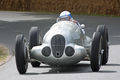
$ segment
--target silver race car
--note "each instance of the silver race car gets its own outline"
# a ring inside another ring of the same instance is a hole
[[[47,64],[51,66],[61,66],[59,67],[73,65],[78,63],[83,60],[87,60],[90,61],[91,68],[93,72],[98,72],[100,68],[101,65],[105,65],[108,61],[108,53],[109,49],[108,42],[109,41],[108,36],[108,29],[103,25],[98,25],[97,29],[94,33],[92,38],[88,37],[85,33],[84,28],[85,26],[83,25],[79,26],[75,23],[70,21],[60,21],[54,24],[53,25],[44,36],[44,37],[42,40],[39,35],[40,35],[38,27],[32,27],[29,32],[29,42],[27,42],[25,37],[23,36],[25,35],[20,34],[16,36],[15,55],[16,63],[18,71],[21,74],[25,74],[27,70],[29,61],[33,67],[39,67],[41,63]]]

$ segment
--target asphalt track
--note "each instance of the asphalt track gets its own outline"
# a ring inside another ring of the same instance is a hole
[[[8,63],[4,64],[6,65],[0,66],[0,80],[119,80],[120,78],[120,17],[111,17],[93,16],[87,16],[77,15],[73,15],[73,17],[81,23],[84,23],[86,26],[85,30],[87,35],[91,37],[92,37],[93,32],[96,30],[96,26],[100,24],[103,24],[107,26],[109,31],[109,35],[110,41],[109,46],[110,44],[109,57],[109,61],[107,65],[101,67],[100,72],[92,72],[91,68],[90,67],[90,63],[87,61],[83,61],[78,64],[73,66],[60,68],[48,66],[48,65],[41,64],[41,66],[37,68],[32,68],[30,64],[27,72],[25,75],[19,75],[17,71],[14,56]],[[42,38],[48,29],[49,31],[50,26],[52,26],[56,21],[57,14],[46,14],[36,13],[18,12],[2,12],[1,10],[0,15],[0,43],[5,45],[9,48],[11,52],[13,51],[14,53],[15,37],[18,34],[24,34],[27,38],[28,40],[28,33],[31,26],[38,26],[40,30],[40,31]]]

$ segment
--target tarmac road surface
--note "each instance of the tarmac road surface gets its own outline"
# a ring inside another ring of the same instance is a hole
[[[17,71],[14,57],[12,57],[12,59],[4,65],[0,66],[0,80],[119,80],[120,78],[120,17],[111,17],[93,16],[87,16],[77,15],[73,15],[73,17],[81,23],[84,23],[86,26],[85,30],[87,35],[91,37],[92,37],[93,32],[96,30],[96,26],[100,24],[104,24],[108,27],[110,40],[109,61],[107,65],[101,67],[100,72],[92,72],[91,68],[90,67],[90,62],[88,61],[83,61],[78,64],[73,66],[60,68],[54,67],[49,66],[44,64],[41,64],[41,66],[37,68],[32,68],[30,64],[29,65],[27,73],[24,75],[20,75]],[[18,34],[24,34],[27,38],[28,40],[28,33],[31,26],[38,26],[40,30],[41,36],[43,37],[47,30],[56,22],[57,14],[45,14],[37,13],[19,12],[10,12],[0,11],[0,43],[5,45],[11,50],[9,51],[14,51],[15,40],[15,36]]]

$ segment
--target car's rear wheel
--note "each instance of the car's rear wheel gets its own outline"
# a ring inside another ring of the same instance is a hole
[[[34,46],[38,46],[40,44],[39,37],[39,32],[38,27],[32,27],[29,32],[29,50],[31,50]],[[32,61],[34,62],[31,62],[31,65],[34,67],[39,67],[40,66],[40,62],[36,61]]]
[[[96,32],[93,39],[91,47],[91,55],[90,56],[91,68],[93,72],[98,72],[101,66],[102,52],[102,37],[100,33],[101,32]]]
[[[17,35],[16,38],[15,53],[15,57],[16,61],[17,69],[20,74],[25,74],[27,70],[28,66],[28,61],[27,60],[28,56],[27,52],[26,41],[25,37],[22,35]]]
[[[103,38],[103,50],[104,48],[102,59],[102,65],[105,65],[108,61],[109,51],[108,40],[109,42],[108,31],[107,27],[103,26],[105,25],[100,25],[97,27],[97,31],[100,32]]]

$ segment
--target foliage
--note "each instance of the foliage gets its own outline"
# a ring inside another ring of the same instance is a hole
[[[6,10],[21,11],[33,11],[48,12],[60,12],[64,10],[68,10],[72,12],[72,13],[83,14],[93,14],[108,15],[120,16],[120,0],[0,0],[0,10]]]

